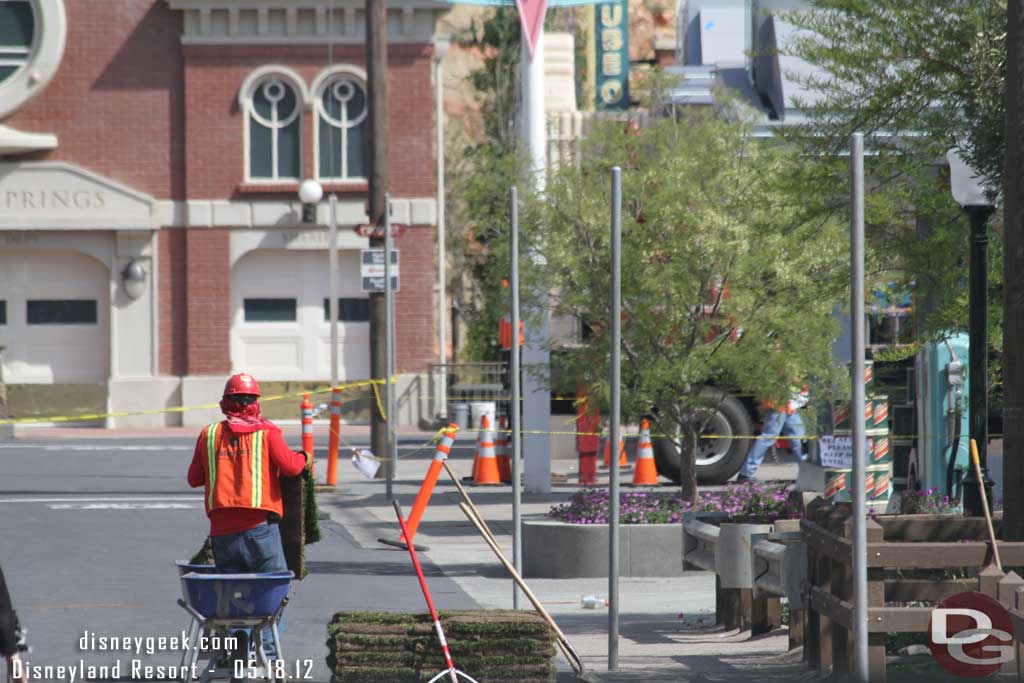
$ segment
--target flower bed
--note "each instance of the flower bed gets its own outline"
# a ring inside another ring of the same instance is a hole
[[[719,512],[735,518],[769,520],[797,518],[797,510],[787,502],[792,486],[770,483],[732,484],[720,490],[700,492],[697,502],[682,501],[678,494],[651,492],[620,492],[620,508],[619,523],[624,524],[676,524],[681,522],[683,514],[690,512]],[[607,489],[584,489],[574,494],[568,503],[553,506],[547,515],[551,518],[573,524],[607,524],[609,520],[610,495]]]

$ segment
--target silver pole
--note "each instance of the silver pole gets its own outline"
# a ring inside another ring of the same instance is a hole
[[[512,485],[513,539],[513,563],[517,573],[522,574],[521,527],[521,499],[520,462],[522,451],[521,434],[521,423],[520,349],[518,341],[518,333],[520,317],[519,290],[519,270],[518,195],[517,186],[510,189],[510,271],[511,327],[512,327],[510,361],[511,391],[510,411],[512,454],[511,463]],[[513,609],[520,609],[520,590],[517,584],[513,581]]]
[[[439,364],[446,364],[447,329],[446,278],[446,248],[445,177],[444,122],[443,79],[442,58],[435,58],[435,91],[437,127],[437,228],[438,250],[438,326]],[[437,393],[440,406],[437,413],[447,415],[447,377],[446,368],[440,368]]]
[[[863,135],[855,132],[851,137],[851,314],[852,319],[851,352],[852,393],[850,415],[860,416],[865,402],[864,370],[865,366],[864,310],[864,198]],[[865,430],[863,419],[851,419],[853,444],[852,483],[853,574],[854,669],[858,681],[868,683],[868,619],[866,517],[865,478]]]
[[[394,402],[394,388],[392,384],[392,377],[394,373],[394,365],[393,361],[394,347],[393,293],[391,283],[391,265],[392,243],[389,193],[385,193],[384,229],[385,243],[384,248],[385,300],[385,364],[387,369],[385,386],[386,428],[387,459],[386,478],[386,496],[389,501],[392,496],[392,489],[396,466],[395,427],[397,419]]]
[[[336,194],[332,192],[329,199],[329,292],[330,342],[331,346],[330,359],[331,366],[330,375],[332,388],[338,386],[339,381],[338,326],[338,264],[337,241],[337,199]]]
[[[619,456],[620,429],[621,321],[621,168],[616,166],[611,169],[611,297],[610,381],[611,393],[610,418],[610,494],[609,525],[609,590],[608,671],[618,671],[619,610]]]

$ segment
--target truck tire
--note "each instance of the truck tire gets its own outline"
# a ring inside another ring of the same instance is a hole
[[[750,446],[753,432],[751,420],[743,403],[734,397],[727,395],[719,402],[703,434],[727,437],[732,436],[737,438],[701,439],[698,445],[697,466],[697,479],[699,484],[722,484],[729,480],[742,466]],[[679,483],[681,455],[675,443],[668,437],[653,437],[652,442],[657,470],[660,475]]]

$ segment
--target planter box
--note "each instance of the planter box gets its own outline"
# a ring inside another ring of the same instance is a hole
[[[609,551],[608,544],[609,525],[593,525],[573,524],[551,520],[523,521],[523,569],[525,578],[584,578],[608,576]],[[634,525],[619,526],[620,552],[619,572],[622,577],[669,577],[682,575],[682,543],[681,524],[660,524]]]

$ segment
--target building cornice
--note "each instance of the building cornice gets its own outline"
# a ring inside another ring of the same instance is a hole
[[[278,44],[365,44],[365,3],[342,0],[336,2],[300,0],[167,0],[170,9],[183,12],[183,31],[180,42],[185,45]],[[432,0],[392,0],[387,6],[389,43],[428,43],[433,41],[438,17],[452,8],[449,4]]]

